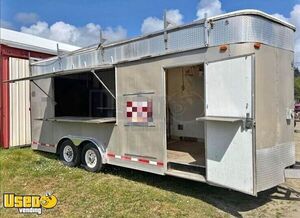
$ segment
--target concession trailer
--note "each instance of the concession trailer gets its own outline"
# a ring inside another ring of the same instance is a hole
[[[55,57],[35,62],[31,61],[30,76],[8,81],[13,82],[31,80],[32,149],[59,154],[62,161],[69,166],[83,165],[89,171],[98,172],[105,163],[163,175],[174,176],[202,182],[235,190],[252,195],[275,186],[285,181],[285,168],[295,165],[295,145],[293,137],[294,126],[293,113],[294,106],[293,83],[294,35],[295,29],[293,25],[262,12],[254,10],[243,10],[196,21],[190,24],[170,28],[166,25],[162,31],[127,40],[107,44],[101,39],[99,44]]]
[[[57,45],[61,52],[72,51],[79,49],[79,47],[59,42],[4,28],[3,29],[0,24],[0,148],[8,148],[24,146],[31,144],[31,125],[30,112],[28,109],[30,105],[30,87],[29,81],[24,81],[9,85],[3,81],[29,76],[29,58],[43,59],[57,55]]]

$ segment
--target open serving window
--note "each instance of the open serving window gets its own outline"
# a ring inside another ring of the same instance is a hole
[[[54,103],[54,116],[45,118],[40,116],[34,119],[39,120],[43,120],[67,122],[101,123],[109,123],[116,122],[116,99],[115,95],[116,91],[115,82],[115,69],[111,66],[103,66],[102,68],[79,70],[61,71],[42,75],[32,76],[5,81],[6,82],[12,83],[20,81],[29,80],[45,95]],[[53,93],[50,93],[38,80],[48,79],[51,78],[53,86]],[[31,96],[36,96],[35,91]]]
[[[115,91],[115,73],[114,69],[105,69],[107,70],[102,70],[79,73],[67,75],[56,76],[52,78],[54,82],[54,89],[55,111],[55,116],[52,120],[60,121],[79,122],[93,122],[98,123],[115,121],[116,112]]]
[[[62,117],[66,116],[79,117],[99,117],[103,118],[108,117],[115,117],[116,112],[114,94],[115,96],[115,75],[113,70],[109,70],[103,71],[95,71],[96,76],[90,72],[81,73],[63,76],[57,76],[53,78],[54,82],[54,96],[56,104],[55,107],[55,117]],[[98,80],[100,79],[103,83],[103,84]]]

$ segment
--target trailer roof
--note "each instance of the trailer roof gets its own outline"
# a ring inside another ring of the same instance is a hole
[[[169,28],[146,35],[134,38],[106,44],[94,45],[71,52],[65,54],[59,57],[55,57],[43,60],[32,64],[31,69],[31,77],[17,80],[32,79],[36,79],[54,76],[63,73],[70,73],[97,67],[104,68],[110,68],[116,64],[175,53],[201,48],[236,43],[259,42],[275,47],[293,51],[294,49],[294,36],[295,26],[268,14],[257,10],[241,10],[204,19],[183,25]]]
[[[229,17],[237,16],[242,15],[255,15],[263,17],[278,23],[283,25],[296,31],[296,27],[288,22],[287,22],[284,20],[278,18],[274,16],[273,16],[261,11],[252,9],[243,9],[245,10],[240,10],[224,14],[223,14],[209,18],[212,20],[216,20],[223,19]]]
[[[273,16],[261,11],[252,9],[243,9],[245,10],[240,10],[223,14],[220,15],[207,18],[207,20],[216,21],[218,20],[236,16],[245,15],[255,15],[260,16],[273,21],[289,28],[295,31],[296,31],[296,27],[293,25],[285,21],[274,16]],[[164,32],[164,30],[161,30],[146,34],[128,39],[110,42],[102,46],[107,47],[114,46],[131,42],[136,41],[143,38],[151,37]],[[191,26],[195,24],[204,23],[205,19],[201,19],[187,24],[179,25],[175,27],[168,28],[169,31],[179,29],[185,27]],[[66,53],[66,55],[70,55],[72,54],[90,50],[95,48],[99,46],[99,44],[94,44],[80,49]],[[46,58],[45,61],[47,60]]]

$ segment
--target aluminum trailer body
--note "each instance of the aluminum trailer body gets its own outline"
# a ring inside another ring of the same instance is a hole
[[[31,79],[32,148],[48,152],[57,153],[64,140],[71,140],[75,146],[83,146],[90,141],[100,150],[103,164],[110,164],[163,175],[171,175],[203,182],[235,190],[252,195],[285,182],[284,170],[295,163],[294,123],[293,118],[294,97],[293,92],[294,27],[262,12],[251,10],[245,10],[201,20],[191,24],[168,29],[145,36],[112,44],[95,46],[83,49],[44,61],[31,64],[31,77],[19,79]],[[65,78],[83,73],[114,75],[113,85],[101,80],[115,98],[115,116],[91,117],[56,116],[55,87],[57,87],[57,77]]]

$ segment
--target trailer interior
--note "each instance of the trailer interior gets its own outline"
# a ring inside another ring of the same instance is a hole
[[[96,118],[106,118],[106,120],[114,120],[116,114],[115,97],[115,73],[113,68],[109,70],[100,70],[93,72],[86,72],[75,74],[54,77],[54,96],[56,104],[55,105],[55,118],[78,121],[100,120]]]
[[[199,173],[203,175],[205,172],[205,154],[204,123],[195,120],[198,118],[204,116],[204,66],[202,63],[201,65],[187,66],[165,69],[166,75],[166,86],[167,106],[166,110],[167,118],[167,149],[168,169],[177,169],[183,171]]]

